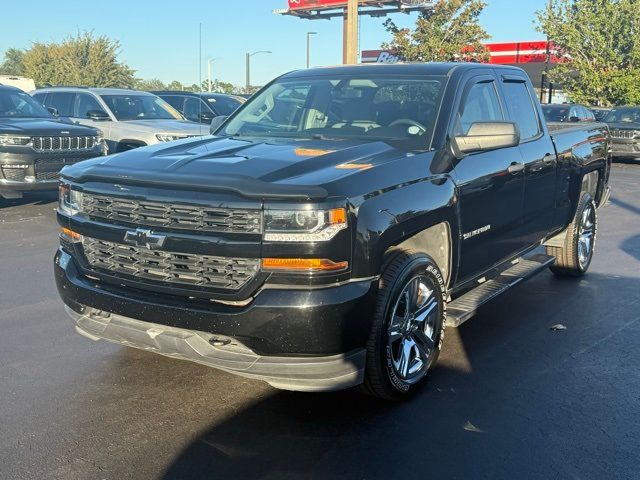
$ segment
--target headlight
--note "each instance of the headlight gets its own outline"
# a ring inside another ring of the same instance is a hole
[[[168,142],[183,139],[188,137],[187,135],[163,134],[156,134],[156,138],[161,142]]]
[[[21,146],[28,145],[31,141],[31,137],[26,136],[6,135],[0,135],[0,146]]]
[[[73,189],[67,184],[60,184],[59,189],[59,212],[69,216],[73,216],[82,212],[83,198],[82,192]]]
[[[286,242],[308,242],[327,241],[331,239],[340,231],[347,228],[347,217],[345,207],[328,210],[265,210],[265,232],[264,237],[265,241]]]

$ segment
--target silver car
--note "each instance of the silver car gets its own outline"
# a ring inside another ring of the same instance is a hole
[[[71,87],[50,87],[36,90],[30,94],[51,111],[62,117],[69,117],[73,122],[99,128],[103,133],[111,153],[119,152],[142,146],[208,134],[208,126],[188,121],[176,110],[158,96],[145,92],[122,89]]]

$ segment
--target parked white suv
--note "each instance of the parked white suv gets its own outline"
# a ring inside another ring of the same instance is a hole
[[[207,126],[186,120],[180,113],[158,96],[145,92],[121,89],[72,87],[52,87],[35,90],[31,93],[34,98],[52,111],[56,112],[61,117],[69,117],[73,122],[99,128],[103,133],[111,153],[124,151],[142,146],[208,134]]]

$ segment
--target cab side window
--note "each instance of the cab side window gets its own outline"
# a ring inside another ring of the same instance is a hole
[[[530,139],[540,134],[540,125],[536,109],[528,88],[526,82],[524,81],[504,81],[503,88],[506,102],[509,107],[511,115],[511,120],[515,122],[519,127],[521,139],[524,140]]]
[[[504,117],[496,89],[494,81],[483,81],[475,84],[470,88],[465,98],[461,104],[457,117],[456,125],[454,129],[456,135],[466,135],[473,123],[480,122],[503,121]]]

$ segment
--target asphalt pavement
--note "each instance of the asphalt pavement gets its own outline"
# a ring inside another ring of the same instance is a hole
[[[190,363],[84,338],[75,333],[58,297],[52,276],[52,258],[57,242],[54,196],[40,195],[17,201],[0,201],[0,479],[295,479],[560,478],[589,479],[640,478],[640,164],[615,164],[612,174],[613,195],[609,206],[600,211],[597,250],[589,274],[581,279],[558,279],[546,271],[490,303],[460,329],[448,329],[439,364],[424,389],[409,401],[389,405],[352,392],[306,394],[278,391],[261,382],[249,380]],[[566,325],[566,330],[549,329],[556,324]]]

